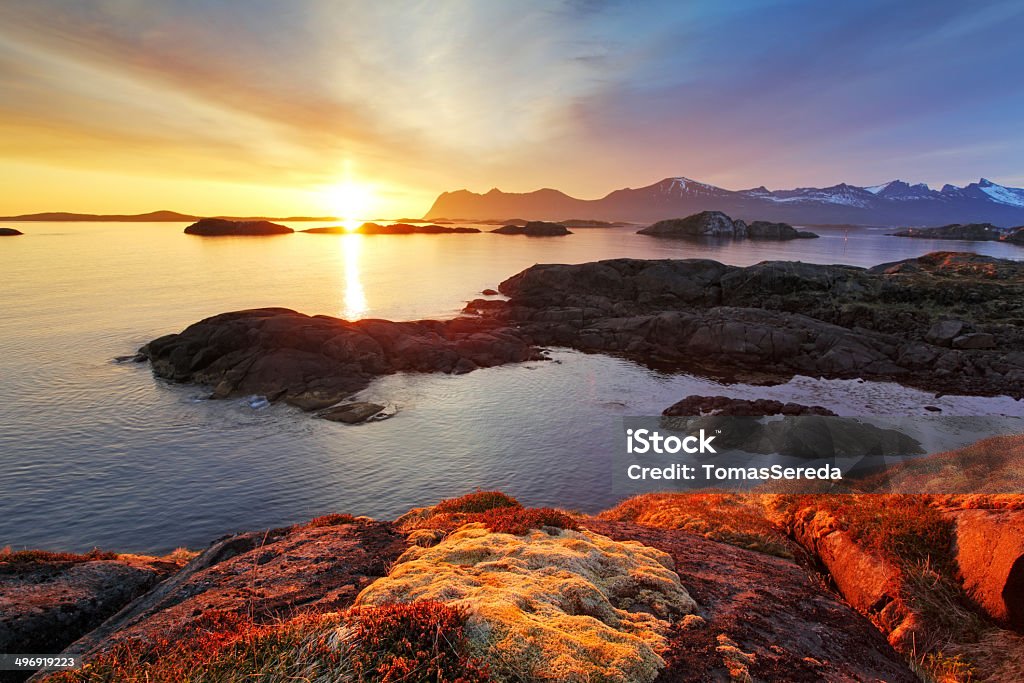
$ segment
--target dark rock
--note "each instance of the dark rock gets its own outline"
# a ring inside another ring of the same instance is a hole
[[[264,220],[240,221],[217,218],[203,218],[184,229],[185,234],[208,236],[259,236],[289,234],[294,232],[292,228]]]
[[[930,228],[908,228],[892,234],[895,236],[928,239],[937,239],[971,241],[997,241],[1003,238],[1003,230],[989,223],[973,223],[969,224],[952,224],[940,227]]]
[[[947,393],[1024,396],[1024,326],[1008,321],[1024,321],[1024,263],[973,254],[939,252],[871,268],[770,261],[747,267],[728,266],[709,260],[654,260],[616,259],[576,265],[538,264],[506,280],[498,288],[510,301],[467,306],[483,317],[515,325],[538,345],[563,345],[589,352],[624,354],[650,364],[737,381],[783,381],[794,375],[893,381]],[[950,351],[954,338],[979,333],[992,337],[971,337],[970,347]]]
[[[565,226],[558,223],[553,223],[541,221],[532,221],[522,225],[506,225],[492,231],[494,233],[506,235],[523,235],[536,237],[549,236],[561,236],[573,234]]]
[[[984,333],[970,333],[955,337],[952,341],[953,348],[960,349],[989,349],[995,347],[995,339],[992,334]]]
[[[929,329],[925,336],[925,340],[931,344],[943,346],[951,346],[954,339],[961,335],[967,326],[965,322],[958,320],[940,320],[933,324]]]
[[[309,411],[330,407],[365,387],[373,377],[396,372],[464,372],[470,369],[544,358],[516,329],[486,318],[458,318],[447,321],[394,322],[383,320],[346,321],[326,316],[308,316],[279,307],[226,313],[196,323],[182,332],[155,339],[139,351],[150,360],[155,374],[167,379],[213,386],[213,398],[259,394],[271,401],[281,400]]]
[[[779,415],[793,416],[806,415],[835,416],[835,413],[821,406],[807,406],[791,402],[785,403],[768,399],[745,400],[719,396],[712,397],[692,395],[665,409],[662,414],[666,416],[692,416],[711,415],[734,416],[752,416],[757,417]]]
[[[799,231],[789,224],[783,223],[777,223],[762,221],[755,221],[747,224],[747,236],[751,239],[776,240],[806,239],[819,237],[817,234],[806,231]]]
[[[482,291],[481,294],[488,296],[492,296],[500,294],[499,293],[499,292],[493,289],[487,288]]]
[[[12,228],[0,228],[0,236],[17,236],[24,234],[20,231]]]
[[[318,414],[318,417],[327,420],[349,424],[357,424],[365,421],[384,410],[385,406],[368,402],[353,402],[332,407]]]

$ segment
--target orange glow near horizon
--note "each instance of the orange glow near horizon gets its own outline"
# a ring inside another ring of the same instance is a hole
[[[336,217],[340,219],[347,231],[353,231],[358,225],[359,220],[372,217],[373,212],[378,209],[374,189],[371,185],[348,180],[346,180],[336,185],[323,189],[324,202]]]

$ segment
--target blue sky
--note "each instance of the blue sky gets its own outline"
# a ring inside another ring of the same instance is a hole
[[[15,181],[0,210],[55,208],[43,190],[56,185],[66,188],[71,207],[100,209],[126,199],[196,211],[304,211],[341,182],[373,187],[378,207],[401,213],[423,211],[437,192],[454,189],[526,191],[547,186],[588,198],[678,174],[736,189],[763,184],[775,188],[848,182],[867,185],[897,178],[936,185],[968,183],[983,175],[1006,185],[1024,186],[1024,3],[1018,2],[506,2],[226,2],[115,0],[40,1],[0,4],[0,173]],[[99,191],[114,183],[120,197]]]

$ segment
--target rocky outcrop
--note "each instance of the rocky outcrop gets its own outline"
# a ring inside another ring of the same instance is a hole
[[[449,227],[433,224],[418,224],[398,223],[383,225],[371,222],[366,222],[351,231],[343,226],[332,226],[306,229],[300,232],[311,234],[349,234],[353,233],[367,235],[398,235],[421,234],[465,234],[480,233],[480,229],[464,227]]]
[[[955,558],[966,591],[990,616],[1017,629],[1024,629],[1024,510],[991,510],[973,509],[954,512],[956,545]]]
[[[0,236],[19,236],[24,234],[20,231],[12,228],[0,228]]]
[[[813,232],[796,230],[793,226],[784,223],[761,221],[753,221],[747,225],[747,237],[751,239],[776,240],[783,241],[794,239],[812,239],[820,237]]]
[[[667,408],[661,413],[666,416],[700,416],[704,415],[725,416],[752,416],[756,417],[777,415],[794,416],[806,415],[835,416],[835,413],[821,406],[807,406],[791,402],[784,403],[768,399],[745,400],[719,396],[710,397],[706,396],[691,395]]]
[[[505,325],[482,319],[457,318],[449,321],[394,322],[383,320],[348,321],[324,316],[307,316],[287,309],[273,308],[224,313],[196,323],[181,332],[156,339],[139,350],[151,363],[155,374],[166,379],[210,385],[213,399],[258,394],[272,402],[281,400],[306,410],[317,410],[336,404],[366,386],[373,377],[400,371],[462,373],[478,368],[542,358],[540,352],[515,331]]]
[[[734,220],[720,211],[705,211],[685,218],[663,220],[639,230],[637,234],[660,237],[689,238],[708,237],[742,239],[778,240],[782,241],[801,238],[817,238],[816,234],[797,230],[789,224],[763,221],[755,221],[748,224],[742,220]]]
[[[907,228],[892,234],[895,236],[915,238],[972,241],[1000,241],[1003,237],[1003,230],[989,223],[972,223],[968,224],[953,224],[931,228]]]
[[[337,521],[324,517],[305,525],[234,535],[217,541],[177,573],[69,647],[68,652],[84,653],[89,657],[129,639],[151,643],[162,638],[174,639],[188,633],[199,615],[242,616],[257,623],[268,623],[306,613],[312,614],[343,609],[352,604],[360,590],[386,573],[388,567],[406,548],[405,538],[388,523],[344,516]]]
[[[758,680],[763,681],[875,681],[910,683],[918,680],[873,625],[809,575],[808,571],[792,561],[711,541],[689,531],[648,527],[625,522],[586,520],[587,529],[617,540],[639,542],[670,554],[684,587],[700,607],[699,620],[685,619],[670,632],[667,650],[662,654],[667,664],[658,681]]]
[[[106,556],[99,554],[77,557],[70,560],[60,555],[25,561],[15,559],[25,554],[0,555],[0,653],[57,653],[79,637],[100,625],[106,619],[180,567],[174,562],[135,556]]]
[[[265,220],[231,220],[219,218],[203,218],[184,229],[185,234],[205,236],[260,236],[288,234],[295,232],[292,228]]]
[[[522,235],[534,237],[563,236],[573,234],[564,225],[557,223],[553,223],[541,221],[532,221],[521,225],[513,224],[505,225],[490,232],[505,235]]]
[[[722,237],[739,238],[746,237],[747,231],[746,223],[742,221],[734,221],[727,215],[719,211],[705,211],[683,218],[661,220],[640,230],[636,234],[662,237]]]
[[[765,262],[741,268],[703,259],[645,261],[618,259],[575,265],[535,265],[498,286],[509,302],[475,300],[466,308],[484,317],[513,325],[537,344],[570,346],[584,351],[624,354],[642,361],[731,380],[782,381],[796,375],[895,381],[936,391],[966,394],[1024,396],[1024,263],[956,252],[935,252],[921,257],[869,268],[789,262]],[[962,322],[953,336],[933,334],[934,324],[948,319]]]

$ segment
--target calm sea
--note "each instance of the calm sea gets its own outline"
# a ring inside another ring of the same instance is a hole
[[[1020,406],[1009,399],[941,398],[889,384],[801,379],[776,387],[723,386],[699,377],[661,374],[618,359],[556,350],[554,360],[483,370],[463,376],[395,375],[378,380],[360,396],[396,404],[398,415],[384,422],[351,427],[312,419],[286,406],[254,407],[248,400],[206,401],[201,389],[156,381],[147,366],[113,362],[148,341],[216,313],[249,307],[278,306],[342,317],[408,319],[451,316],[480,291],[535,263],[575,263],[614,257],[663,258],[706,257],[741,266],[772,258],[870,266],[939,249],[956,249],[1012,258],[1024,257],[1024,249],[1003,244],[942,242],[886,237],[882,229],[821,230],[822,239],[701,245],[636,236],[633,228],[579,229],[566,238],[538,239],[487,234],[426,236],[295,235],[260,238],[205,238],[182,235],[184,224],[80,223],[4,223],[23,230],[25,237],[0,238],[0,398],[0,546],[80,550],[96,547],[156,553],[180,546],[201,547],[225,533],[286,524],[337,511],[391,518],[411,508],[478,488],[502,488],[527,503],[595,511],[612,505],[611,460],[621,416],[653,414],[692,392],[782,398],[827,405],[845,415],[921,414],[923,405],[940,405],[948,415],[1017,414]]]

